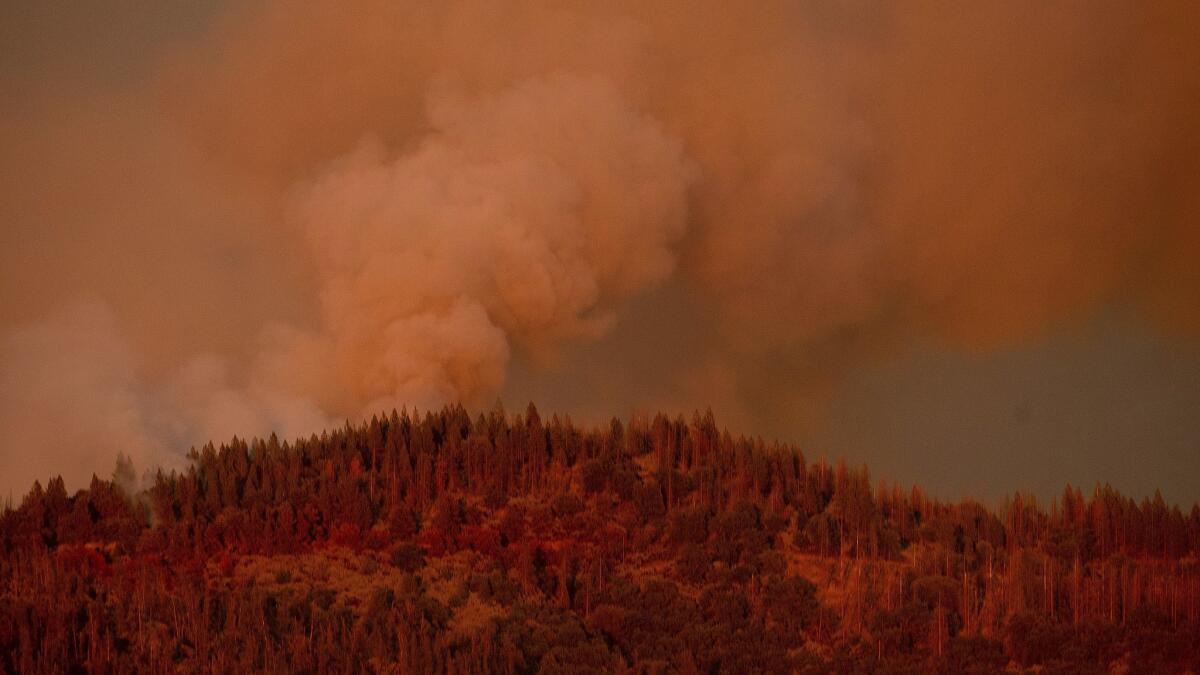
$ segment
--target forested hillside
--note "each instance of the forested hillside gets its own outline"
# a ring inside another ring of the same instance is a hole
[[[1037,668],[1045,672],[1177,672],[1200,670],[1200,507],[1169,506],[1158,496],[1137,502],[1101,485],[1088,493],[1069,487],[1050,505],[1017,494],[998,507],[931,500],[918,489],[873,482],[867,470],[807,461],[798,448],[722,433],[711,416],[638,418],[585,429],[556,416],[545,420],[533,406],[512,417],[499,408],[474,418],[460,406],[418,415],[399,412],[294,442],[241,439],[191,452],[188,470],[137,480],[124,460],[114,474],[71,496],[59,478],[37,486],[0,516],[0,672],[439,672],[454,673],[977,672]]]

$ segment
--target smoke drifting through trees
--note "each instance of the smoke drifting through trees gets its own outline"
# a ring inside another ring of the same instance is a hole
[[[1200,330],[1196,190],[1200,54],[1190,34],[1200,8],[1178,1],[1136,9],[988,2],[961,5],[849,3],[835,9],[791,2],[657,4],[635,3],[305,3],[261,3],[226,10],[208,29],[159,56],[134,83],[53,79],[43,86],[5,77],[23,102],[6,104],[1,215],[16,240],[3,255],[3,317],[45,323],[11,330],[0,368],[7,386],[0,418],[19,441],[0,449],[0,468],[19,492],[37,475],[66,468],[63,456],[40,466],[29,458],[48,455],[40,428],[72,417],[82,438],[75,482],[112,465],[111,447],[164,458],[180,444],[276,429],[290,436],[378,406],[486,401],[500,390],[513,354],[549,360],[564,343],[598,338],[620,317],[624,302],[665,282],[688,284],[719,328],[695,364],[660,377],[697,382],[694,404],[713,398],[718,410],[770,404],[792,413],[833,386],[844,368],[908,335],[932,336],[971,350],[1022,341],[1116,303],[1186,336]],[[62,310],[86,286],[114,309]],[[122,406],[121,423],[78,413],[91,400]]]

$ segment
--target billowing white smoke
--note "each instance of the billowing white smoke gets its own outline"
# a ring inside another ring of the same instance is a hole
[[[305,434],[328,425],[331,420],[308,401],[254,384],[246,388],[232,384],[227,361],[212,354],[191,358],[162,381],[151,381],[139,376],[142,365],[123,334],[111,309],[99,300],[88,300],[64,308],[45,320],[17,328],[6,337],[0,349],[0,419],[5,453],[0,454],[0,498],[19,498],[34,480],[61,474],[70,488],[85,486],[93,475],[110,477],[117,454],[125,454],[137,470],[172,469],[183,463],[183,450],[206,439],[226,439],[233,434],[266,434],[277,431],[286,437]]]
[[[319,429],[341,416],[354,418],[405,406],[431,407],[454,401],[479,404],[500,391],[514,348],[536,356],[551,354],[563,341],[596,338],[608,330],[622,301],[671,275],[686,221],[688,189],[697,174],[680,141],[630,106],[612,86],[601,80],[560,75],[527,80],[492,96],[469,98],[442,92],[430,96],[427,136],[401,152],[370,141],[292,191],[289,213],[311,251],[321,316],[315,330],[275,325],[265,332],[249,378],[231,377],[229,362],[215,355],[194,356],[154,386],[137,378],[138,365],[109,310],[97,303],[15,334],[0,366],[8,398],[2,408],[15,448],[63,448],[35,468],[36,476],[56,472],[84,444],[91,460],[68,470],[71,485],[81,485],[93,472],[105,475],[118,451],[129,455],[138,467],[162,464],[189,444],[241,434],[302,434]],[[57,425],[20,423],[68,416],[79,437],[64,436]],[[40,430],[45,437],[24,438],[20,429]],[[22,492],[27,465],[14,489]]]
[[[134,359],[117,328],[115,317],[101,302],[86,302],[65,309],[39,324],[21,327],[5,337],[0,353],[0,427],[3,431],[5,448],[0,465],[2,497],[19,499],[38,475],[44,483],[48,476],[62,474],[69,486],[84,486],[94,471],[107,478],[118,452],[124,452],[140,467],[163,460],[147,414],[147,399],[134,373]],[[79,458],[96,458],[92,463]]]
[[[495,96],[472,100],[444,94],[433,97],[429,109],[430,134],[396,157],[377,143],[368,143],[298,190],[294,209],[316,261],[322,321],[318,334],[298,336],[290,353],[268,355],[273,363],[300,367],[330,386],[317,388],[338,398],[322,402],[337,411],[355,415],[414,404],[428,406],[453,401],[476,403],[499,392],[514,345],[535,352],[552,349],[563,340],[597,337],[609,328],[619,302],[670,275],[676,262],[673,248],[685,230],[687,189],[694,175],[680,141],[667,135],[656,122],[632,109],[611,86],[599,80],[559,76],[525,81]]]

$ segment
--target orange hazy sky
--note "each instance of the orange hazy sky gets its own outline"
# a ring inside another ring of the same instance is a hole
[[[73,485],[110,471],[117,451],[143,466],[177,465],[188,445],[239,434],[299,434],[394,406],[528,401],[593,421],[642,409],[689,413],[709,405],[730,429],[796,441],[810,454],[867,462],[877,477],[920,483],[949,498],[1031,489],[1044,496],[1098,482],[1183,502],[1200,498],[1200,95],[1199,5],[1169,0],[1139,7],[987,0],[948,8],[933,2],[761,3],[410,2],[16,2],[0,9],[0,485],[7,494],[60,471]]]

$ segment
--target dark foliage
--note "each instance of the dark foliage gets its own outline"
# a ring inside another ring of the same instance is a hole
[[[709,414],[674,420],[661,416],[586,430],[556,416],[544,423],[533,406],[514,418],[498,410],[472,418],[459,406],[420,416],[398,413],[298,441],[238,440],[193,451],[186,472],[159,474],[138,492],[128,460],[121,459],[113,481],[97,480],[71,496],[59,478],[34,487],[17,507],[0,514],[0,672],[389,672],[510,673],[912,672],[987,673],[1013,667],[1058,672],[1177,672],[1200,669],[1200,507],[1186,513],[1156,497],[1137,502],[1101,485],[1088,498],[1071,486],[1046,510],[1019,493],[997,508],[928,499],[920,490],[872,483],[866,470],[809,462],[794,448],[721,433]]]

